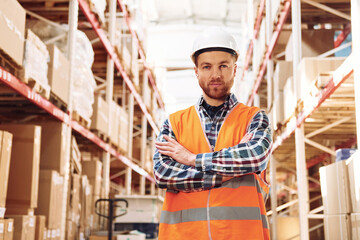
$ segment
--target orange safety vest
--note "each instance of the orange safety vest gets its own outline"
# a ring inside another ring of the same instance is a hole
[[[266,215],[265,202],[269,191],[269,187],[261,177],[254,173],[243,175],[244,176],[234,178],[223,183],[221,187],[209,190],[187,193],[183,192],[175,193],[168,191],[166,194],[161,215],[159,231],[159,240],[183,240],[187,239],[208,240],[270,239],[269,232],[269,227]],[[176,137],[177,141],[194,154],[211,152],[211,148],[202,126],[197,110],[193,107],[171,114],[169,118],[172,129]],[[225,148],[237,145],[245,134],[249,124],[259,109],[255,107],[248,107],[240,103],[238,103],[227,116],[221,128],[216,143],[215,152]]]

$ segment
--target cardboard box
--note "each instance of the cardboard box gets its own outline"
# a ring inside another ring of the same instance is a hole
[[[112,101],[110,110],[111,112],[111,126],[110,141],[117,146],[119,145],[119,135],[118,137],[119,131],[119,121],[121,112],[120,111],[120,107],[116,102]]]
[[[273,77],[274,81],[274,88],[276,91],[280,91],[284,90],[284,87],[286,82],[289,77],[293,76],[293,62],[291,61],[278,61],[276,65]]]
[[[323,58],[307,57],[302,59],[298,67],[296,72],[297,76],[297,81],[301,81],[301,88],[297,89],[298,96],[304,99],[312,93],[312,89],[315,90],[315,94],[317,91],[316,80],[317,76],[321,73],[325,73],[330,72],[335,70],[344,62],[345,58],[335,58],[337,57],[329,58]]]
[[[302,30],[301,53],[302,58],[307,57],[315,57],[330,50],[334,48],[334,35],[335,31],[333,29],[329,30],[325,30]],[[292,38],[292,34],[291,34],[285,49],[285,57],[286,61],[292,61],[293,55]],[[314,39],[321,39],[321,41],[314,41]]]
[[[90,235],[89,238],[89,240],[108,240],[108,236],[106,236],[108,235],[104,236]],[[113,240],[117,240],[116,236],[113,236],[112,238]]]
[[[62,195],[63,181],[64,183],[63,177],[58,174],[58,172],[51,170],[40,170],[39,196],[38,206],[34,213],[37,215],[42,215],[46,217],[46,223],[45,227],[49,229],[55,229],[60,227],[60,223],[59,219],[61,219],[62,205],[62,199],[63,199]]]
[[[278,216],[277,219],[277,236],[279,240],[296,239],[300,239],[300,236],[296,237],[294,237],[300,234],[300,227],[299,218],[297,217],[286,217]]]
[[[14,229],[14,219],[10,218],[6,218],[5,221],[4,238],[4,240],[11,240],[13,239]]]
[[[13,134],[13,140],[11,154],[10,170],[6,206],[10,207],[33,208],[37,208],[39,173],[40,150],[41,136],[41,127],[36,125],[5,124],[7,125],[0,125],[0,129],[6,130]]]
[[[325,239],[330,240],[348,239],[352,239],[351,236],[351,226],[350,215],[348,214],[341,214],[339,215],[324,215],[324,227]]]
[[[24,49],[25,27],[26,12],[18,2],[17,0],[2,0],[0,7],[0,30],[1,34],[0,43],[0,49],[8,55],[17,65],[22,66],[23,62]]]
[[[10,162],[12,143],[12,134],[8,132],[4,131],[0,131],[0,145],[1,143],[0,149],[1,153],[0,154],[0,208],[5,208],[8,184],[10,166]],[[3,217],[3,214],[0,214],[0,218]]]
[[[35,237],[36,240],[44,240],[45,229],[46,217],[44,216],[35,216],[36,220]]]
[[[68,60],[64,54],[53,44],[47,46],[49,53],[50,57],[50,61],[48,65],[48,81],[52,92],[61,100],[66,104],[68,104],[69,91],[69,75],[70,65]]]
[[[320,178],[321,190],[323,202],[324,210],[324,214],[330,215],[339,214],[347,214],[351,212],[351,202],[350,197],[349,182],[346,163],[345,161],[339,161],[331,164],[320,168]]]
[[[356,213],[360,213],[360,174],[359,176],[360,168],[360,151],[358,151],[352,155],[346,162],[348,172],[349,176],[350,192],[351,202],[352,208],[352,212]]]
[[[89,178],[94,178],[100,176],[101,178],[102,174],[102,162],[97,160],[93,161],[83,161],[82,164],[82,169],[83,175],[85,175]]]
[[[90,128],[96,130],[97,130],[101,133],[107,135],[108,131],[109,119],[109,107],[107,103],[101,96],[97,96],[96,98],[95,96],[95,102],[93,105],[93,113],[91,119],[91,124]],[[112,121],[115,120],[112,117]]]
[[[93,201],[92,200],[92,187],[90,184],[86,175],[81,176],[81,187],[80,200],[81,206],[80,223],[80,227],[84,229],[90,226],[90,219]]]
[[[76,171],[79,173],[83,172],[82,171],[81,160],[81,153],[77,144],[75,137],[73,135],[72,139],[71,150],[71,163]]]
[[[128,151],[129,131],[129,116],[127,112],[124,108],[120,107],[119,108],[120,112],[119,131],[118,138],[119,136],[119,147],[122,151],[126,152]]]
[[[360,240],[360,213],[351,213],[350,217],[351,221],[351,227],[352,239],[355,240]]]
[[[161,210],[162,206],[162,202],[158,198],[157,196],[127,196],[119,195],[118,198],[126,199],[129,204],[126,215],[121,216],[116,218],[114,222],[123,223],[159,223]],[[125,211],[124,208],[119,207],[115,211],[117,216]],[[119,203],[120,206],[125,206],[121,204],[123,203]]]
[[[81,176],[78,174],[72,174],[70,178],[71,182],[70,191],[70,203],[68,207],[68,214],[67,219],[73,221],[71,222],[79,223],[79,218],[81,207],[80,202],[80,198],[81,184],[80,186],[81,180]]]
[[[63,176],[65,175],[66,161],[68,159],[66,156],[67,143],[68,145],[70,138],[67,137],[68,133],[66,124],[61,122],[48,122],[44,123],[41,123],[42,130],[41,139],[43,144],[41,145],[40,164],[40,169],[54,170],[58,172]]]
[[[0,240],[4,240],[5,232],[5,221],[4,219],[0,219]]]
[[[14,221],[14,228],[13,239],[16,240],[35,240],[35,231],[36,221],[35,216],[23,215],[12,215],[8,217],[10,217],[15,220]]]
[[[291,77],[289,78],[288,78],[284,86],[283,95],[283,105],[284,117],[284,121],[287,121],[294,113],[297,105],[297,101],[295,93],[293,78]]]

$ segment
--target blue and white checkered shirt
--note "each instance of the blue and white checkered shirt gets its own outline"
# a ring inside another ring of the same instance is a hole
[[[153,159],[154,163],[154,174],[158,187],[178,191],[189,192],[205,190],[220,186],[222,183],[222,176],[238,176],[249,173],[258,173],[266,169],[270,153],[271,153],[272,139],[270,124],[268,117],[264,111],[260,110],[253,118],[247,130],[246,134],[252,134],[252,138],[248,141],[237,145],[214,152],[197,154],[196,158],[195,167],[182,164],[177,162],[170,157],[159,153],[156,148]],[[218,134],[228,112],[239,103],[233,93],[227,99],[221,109],[217,111],[212,119],[204,107],[206,104],[202,96],[195,106],[200,114],[200,117],[205,130],[206,135],[213,149],[215,145]],[[157,141],[166,141],[163,136],[165,135],[176,139],[167,118],[164,123],[158,136]]]

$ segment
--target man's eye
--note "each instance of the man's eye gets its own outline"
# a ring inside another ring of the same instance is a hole
[[[223,68],[227,68],[228,66],[226,65],[222,65],[219,67]]]
[[[203,66],[203,69],[210,69],[210,66]]]

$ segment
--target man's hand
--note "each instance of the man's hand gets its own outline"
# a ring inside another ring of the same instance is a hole
[[[159,152],[160,153],[168,156],[172,158],[176,161],[185,165],[194,166],[195,166],[196,155],[192,153],[172,138],[167,136],[163,136],[166,141],[167,139],[167,142],[156,142],[155,145]]]

